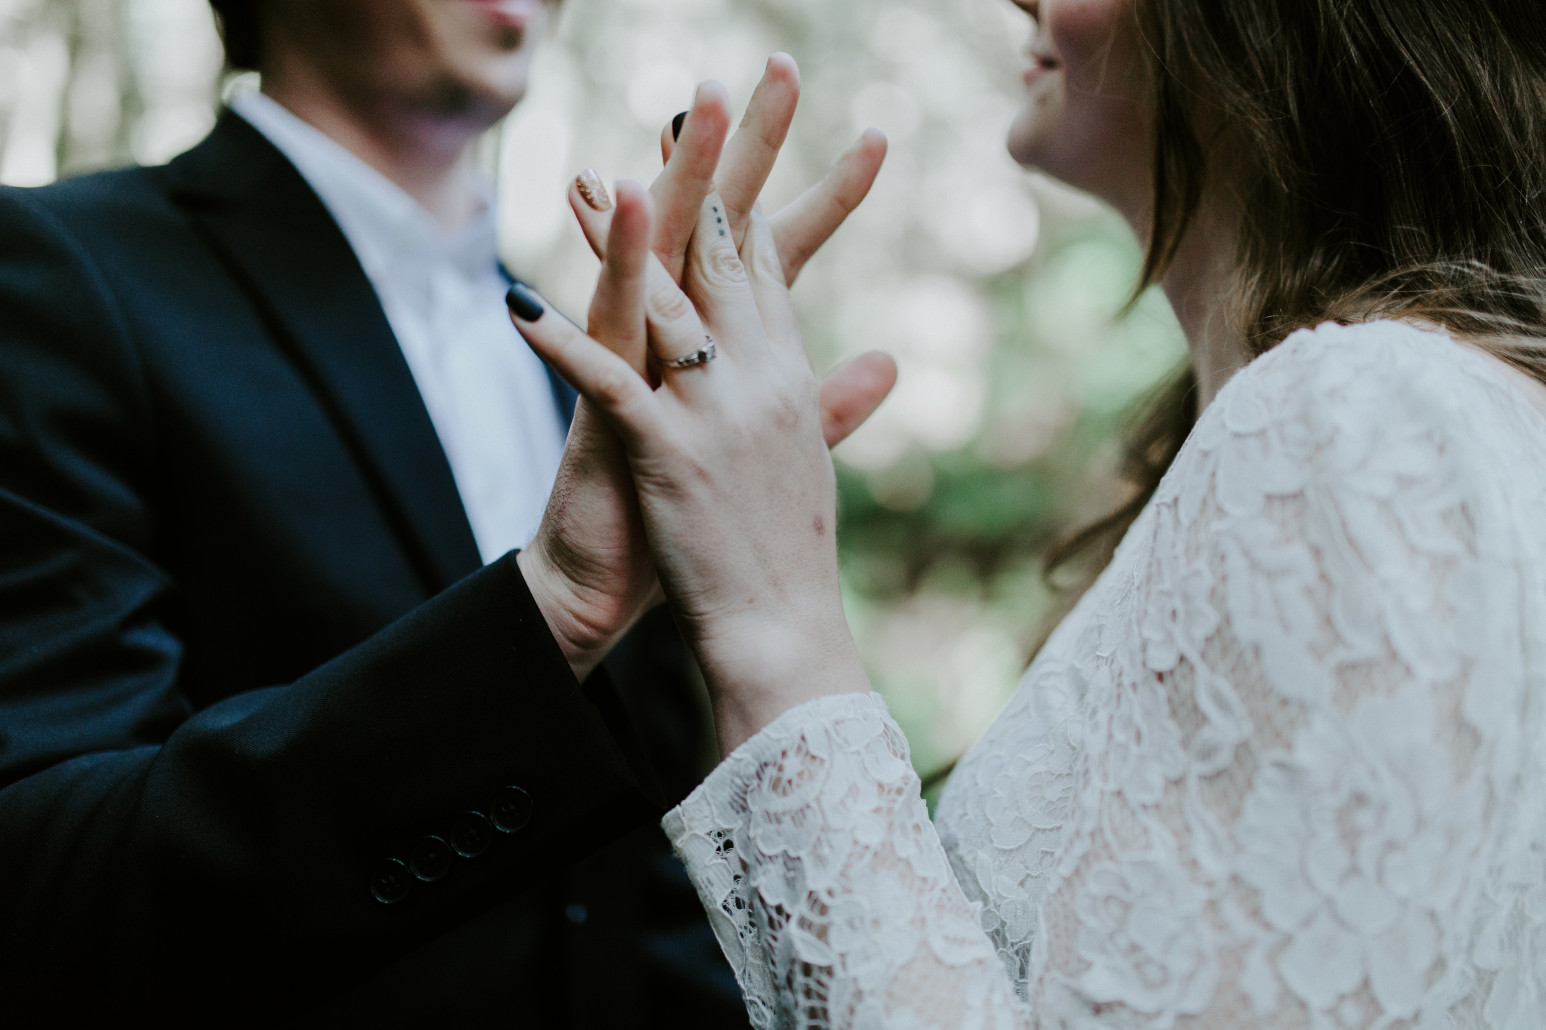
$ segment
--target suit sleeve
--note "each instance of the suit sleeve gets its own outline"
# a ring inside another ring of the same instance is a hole
[[[659,812],[648,773],[604,676],[576,683],[510,557],[489,565],[299,681],[242,693],[197,711],[179,688],[180,641],[159,616],[177,584],[151,558],[155,527],[155,404],[134,351],[89,257],[30,198],[0,190],[0,992],[12,1014],[46,1003],[55,1018],[75,1008],[153,1007],[166,1014],[239,998],[247,1013],[295,1011]]]

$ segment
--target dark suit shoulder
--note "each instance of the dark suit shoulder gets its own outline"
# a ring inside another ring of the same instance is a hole
[[[43,186],[25,187],[0,187],[5,194],[30,200],[50,210],[65,211],[76,209],[100,211],[124,207],[146,198],[163,197],[167,194],[168,165],[130,166],[65,177]]]
[[[80,245],[90,248],[122,239],[122,229],[150,220],[177,216],[170,196],[169,177],[165,166],[116,169],[67,178],[42,187],[0,187],[0,231],[8,235],[18,229],[18,220],[30,215],[35,226],[48,225],[73,235]]]
[[[116,303],[99,259],[86,245],[89,238],[59,212],[53,188],[0,189],[0,458],[6,466],[0,485],[121,539],[143,540],[147,525],[127,483],[144,477],[150,464],[150,402],[143,361],[129,337],[121,306]]]
[[[299,175],[274,146],[239,116],[225,111],[209,135],[166,165],[126,167],[68,177],[41,187],[0,187],[0,233],[11,233],[21,212],[30,212],[46,223],[73,236],[77,245],[93,253],[127,252],[134,255],[157,243],[155,233],[188,224],[194,212],[220,200],[245,197],[281,176],[288,187],[310,194]]]
[[[123,347],[130,337],[122,301],[133,297],[149,269],[186,263],[173,240],[187,237],[187,218],[170,199],[165,167],[121,169],[78,176],[40,187],[0,187],[0,312],[10,319],[27,318],[34,336],[63,345],[67,340],[97,351],[105,342],[91,343],[90,336],[114,336]]]

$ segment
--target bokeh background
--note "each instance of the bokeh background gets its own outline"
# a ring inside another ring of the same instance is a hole
[[[563,197],[569,175],[589,164],[607,178],[651,179],[659,167],[658,133],[703,78],[719,79],[740,106],[774,50],[792,53],[802,68],[802,106],[764,202],[772,210],[819,177],[866,125],[880,126],[892,141],[889,158],[871,197],[806,271],[796,289],[809,351],[819,372],[871,347],[894,353],[902,370],[896,392],[873,420],[839,449],[840,535],[849,613],[873,677],[913,742],[915,763],[925,775],[951,761],[974,740],[1006,701],[1056,605],[1039,567],[1050,540],[1107,509],[1115,499],[1116,427],[1125,408],[1184,357],[1183,341],[1163,298],[1154,293],[1123,310],[1141,258],[1125,226],[1101,205],[1014,165],[1002,142],[1016,105],[1029,22],[1004,0],[565,0],[556,31],[537,57],[528,98],[485,142],[482,155],[499,181],[502,249],[510,266],[569,312],[584,312],[596,266],[572,224]],[[230,90],[256,87],[252,76],[227,76],[206,0],[0,0],[0,182],[21,186],[128,162],[161,163],[202,138]]]

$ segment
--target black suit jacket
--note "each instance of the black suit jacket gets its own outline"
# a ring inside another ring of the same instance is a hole
[[[576,684],[509,556],[483,568],[446,460],[376,296],[344,238],[296,170],[247,123],[227,113],[206,142],[165,167],[128,169],[0,195],[0,998],[9,1013],[142,1010],[267,1024],[307,1011],[321,1025],[401,1024],[462,1009],[558,1024],[625,1019],[598,999],[619,982],[638,999],[652,952],[701,978],[705,1020],[729,1018],[726,972],[690,916],[656,937],[639,936],[636,917],[607,948],[575,941],[576,927],[604,922],[620,875],[675,874],[651,827],[640,848],[594,870],[591,905],[568,865],[657,815],[665,801],[608,676]],[[689,751],[694,732],[669,719],[647,735],[662,753]],[[621,902],[634,916],[660,899]],[[679,652],[653,649],[662,669]]]

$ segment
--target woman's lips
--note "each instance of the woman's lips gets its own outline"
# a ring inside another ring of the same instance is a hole
[[[1052,57],[1033,53],[1031,57],[1033,63],[1022,72],[1022,80],[1029,85],[1060,69],[1060,63]]]

